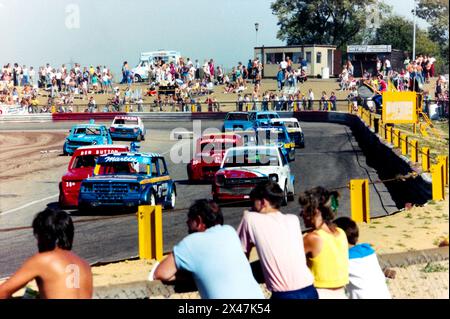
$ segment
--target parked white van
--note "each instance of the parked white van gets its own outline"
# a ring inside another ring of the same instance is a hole
[[[139,82],[145,80],[147,80],[149,75],[150,65],[155,63],[157,60],[161,60],[167,63],[173,62],[178,63],[181,56],[180,52],[175,51],[158,50],[160,51],[144,52],[141,53],[140,61],[136,67],[132,71],[134,75],[134,81]]]

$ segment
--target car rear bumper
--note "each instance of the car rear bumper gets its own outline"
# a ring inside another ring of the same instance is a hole
[[[111,132],[110,130],[110,134],[113,139],[137,139],[140,134],[140,131],[136,132],[137,133],[132,132],[128,133],[116,132]]]

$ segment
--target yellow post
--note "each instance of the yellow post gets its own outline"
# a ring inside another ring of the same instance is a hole
[[[130,108],[129,109],[129,105],[127,103],[125,107],[125,112],[128,113]]]
[[[444,163],[441,161],[431,167],[432,181],[432,199],[435,200],[444,200],[445,198],[444,185],[445,184],[444,177]]]
[[[417,128],[415,123],[414,123],[412,128],[413,134],[416,134],[417,132]]]
[[[351,218],[356,222],[363,222],[370,223],[370,216],[369,193],[369,184],[367,179],[355,179],[350,181],[350,189],[351,211]]]
[[[153,206],[143,205],[138,208],[139,253],[139,259],[151,259],[162,260],[163,254],[162,220],[162,209],[161,205]]]
[[[422,162],[422,169],[425,173],[426,172],[430,171],[430,151],[428,147],[422,147],[422,151],[421,149],[422,154],[421,158]]]
[[[394,129],[393,132],[393,145],[398,148],[400,145],[399,140],[400,142],[400,131],[398,129]]]
[[[408,135],[404,134],[402,134],[401,144],[401,148],[402,154],[403,155],[407,156],[408,154]]]
[[[296,112],[298,111],[297,102],[298,101],[294,101],[293,106],[293,111]]]
[[[441,155],[437,157],[438,162],[442,162],[444,166],[444,185],[447,186],[449,185],[449,159],[447,155]]]
[[[196,112],[196,105],[195,104],[191,104],[191,111],[192,113]]]
[[[387,126],[386,129],[386,139],[388,143],[392,143],[392,126]]]
[[[51,109],[51,113],[56,113],[56,106],[54,105],[52,105]]]
[[[411,140],[411,159],[413,163],[417,163],[418,161],[418,141],[416,140]]]

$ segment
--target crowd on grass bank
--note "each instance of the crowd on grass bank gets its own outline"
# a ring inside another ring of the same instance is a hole
[[[278,64],[279,70],[276,77],[277,90],[261,90],[263,66],[258,58],[248,60],[247,66],[239,61],[228,73],[212,59],[206,59],[202,65],[196,60],[181,58],[177,61],[165,62],[159,58],[149,65],[148,80],[144,88],[130,86],[137,79],[126,61],[122,64],[122,77],[119,82],[126,85],[120,88],[116,85],[111,70],[106,66],[82,66],[76,62],[70,69],[64,65],[53,67],[49,64],[42,66],[36,71],[31,67],[8,64],[4,65],[0,77],[0,104],[8,106],[21,106],[27,108],[29,113],[40,112],[73,112],[75,103],[86,106],[75,111],[93,112],[128,111],[143,111],[144,98],[151,101],[148,109],[155,111],[221,111],[220,104],[215,95],[220,84],[223,88],[223,93],[235,96],[236,110],[242,111],[259,110],[293,111],[298,110],[316,110],[329,111],[336,110],[336,91],[348,91],[347,100],[359,106],[363,102],[358,90],[363,84],[372,87],[374,107],[369,109],[375,111],[381,108],[381,94],[387,90],[414,91],[424,93],[424,112],[430,115],[430,110],[436,110],[439,118],[448,118],[448,79],[441,74],[435,75],[434,66],[436,62],[435,58],[419,54],[414,60],[405,59],[403,70],[394,70],[389,59],[377,60],[375,75],[364,69],[361,79],[354,76],[354,67],[350,61],[346,62],[337,80],[339,85],[334,92],[302,90],[301,84],[307,81],[308,64],[305,59],[300,60],[297,68],[288,56]],[[106,105],[99,106],[94,97],[98,94],[108,95]],[[434,92],[429,90],[423,91],[424,83],[429,83],[435,80]],[[44,104],[38,105],[39,97],[48,99]]]
[[[170,253],[150,271],[150,280],[161,280],[165,282],[193,279],[202,298],[209,299],[263,299],[264,295],[256,279],[249,260],[252,249],[256,249],[264,282],[273,299],[391,299],[384,273],[380,266],[375,252],[369,244],[358,243],[359,232],[357,224],[348,217],[337,217],[339,204],[339,194],[319,186],[299,194],[299,215],[281,213],[283,192],[277,183],[268,182],[256,186],[249,195],[253,206],[244,212],[237,230],[226,224],[220,206],[212,200],[205,199],[197,200],[191,205],[187,214],[188,235],[175,245]],[[74,237],[74,225],[68,213],[47,208],[33,219],[33,232],[38,242],[39,253],[29,258],[18,271],[0,286],[0,298],[8,298],[32,280],[37,279],[40,298],[91,298],[93,293],[92,271],[86,262],[71,251]],[[77,276],[72,286],[67,283],[67,266],[77,267]],[[299,218],[303,219],[307,231],[303,236]]]

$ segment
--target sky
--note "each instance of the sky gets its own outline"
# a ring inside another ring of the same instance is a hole
[[[0,65],[16,62],[37,67],[48,62],[55,66],[63,63],[78,62],[84,65],[106,65],[115,71],[120,70],[122,62],[126,60],[133,66],[138,63],[140,52],[163,49],[180,51],[183,56],[202,61],[213,57],[217,64],[228,68],[240,61],[245,62],[253,56],[253,47],[257,45],[274,46],[285,44],[275,37],[278,29],[277,18],[272,13],[270,7],[271,0],[69,0],[0,0],[0,28],[2,35],[0,50]],[[414,0],[384,0],[393,7],[393,12],[410,18]],[[256,21],[260,24],[257,36],[255,29]]]

